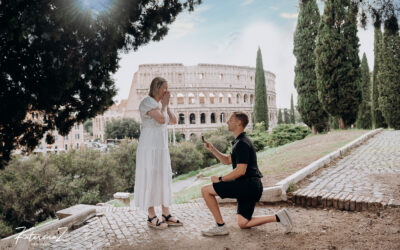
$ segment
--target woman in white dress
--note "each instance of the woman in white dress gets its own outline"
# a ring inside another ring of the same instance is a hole
[[[147,224],[152,227],[159,229],[166,229],[168,225],[179,226],[184,224],[170,215],[169,206],[171,205],[172,195],[171,187],[172,185],[172,176],[170,156],[168,146],[168,135],[167,124],[176,124],[177,121],[175,116],[168,107],[170,96],[167,81],[163,78],[157,77],[152,80],[150,87],[149,95],[144,98],[139,105],[139,109],[142,123],[140,136],[136,154],[136,169],[134,193],[134,203],[136,207],[148,212],[148,219]],[[162,205],[162,222],[160,222],[155,213],[154,206]]]

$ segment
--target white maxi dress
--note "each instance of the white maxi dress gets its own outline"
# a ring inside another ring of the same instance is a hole
[[[141,129],[136,155],[136,169],[134,191],[134,206],[146,212],[149,207],[163,205],[167,207],[171,205],[172,195],[172,174],[170,156],[168,146],[168,134],[167,125],[169,121],[169,116],[165,110],[166,124],[160,124],[145,113],[153,109],[160,109],[160,104],[153,98],[147,95],[141,102],[139,106],[139,110],[142,122]]]

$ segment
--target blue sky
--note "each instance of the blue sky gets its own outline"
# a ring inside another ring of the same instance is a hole
[[[256,52],[259,45],[262,50],[264,69],[271,71],[276,74],[277,107],[282,108],[290,106],[290,97],[291,93],[297,101],[297,94],[293,85],[294,75],[295,58],[292,53],[293,47],[293,33],[296,27],[298,8],[298,1],[294,0],[205,0],[191,13],[185,12],[180,14],[170,28],[168,35],[161,42],[152,42],[138,49],[127,54],[121,54],[120,68],[113,77],[119,90],[115,100],[119,101],[128,97],[129,90],[134,72],[138,69],[138,64],[151,63],[182,63],[186,65],[195,65],[199,63],[228,64],[255,67]],[[360,56],[366,52],[370,68],[371,70],[373,65],[373,29],[369,27],[366,31],[359,28],[360,48]],[[322,3],[318,1],[322,13]]]

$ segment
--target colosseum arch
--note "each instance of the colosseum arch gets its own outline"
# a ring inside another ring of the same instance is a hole
[[[184,95],[182,93],[178,93],[177,96],[177,104],[184,104]]]
[[[211,113],[210,118],[210,122],[212,123],[216,123],[215,114],[216,113]]]
[[[243,100],[245,104],[247,102],[247,98],[248,98],[247,94],[244,94],[244,97]]]
[[[179,119],[178,124],[185,124],[185,115],[182,113],[179,114]]]
[[[225,123],[226,117],[225,119],[225,114],[223,111],[220,115],[220,123]]]
[[[189,105],[190,104],[195,104],[195,97],[193,93],[189,93],[188,96]]]
[[[215,102],[215,95],[212,93],[210,93],[209,96],[210,100],[210,104],[214,104]]]
[[[206,122],[206,117],[205,113],[201,113],[200,118],[200,122],[201,124],[205,124]]]
[[[253,104],[254,100],[254,96],[252,93],[250,96],[250,104]]]
[[[219,102],[219,103],[223,103],[223,101],[224,95],[221,93],[220,92],[218,96]]]
[[[201,104],[205,104],[205,96],[202,92],[200,93],[199,94],[199,103]]]
[[[239,104],[240,103],[241,95],[238,93],[237,92],[236,99],[236,103]]]
[[[230,94],[229,93],[227,97],[228,99],[228,104],[232,104],[232,95]]]
[[[190,124],[196,124],[196,118],[194,113],[191,113],[189,117],[190,121]]]

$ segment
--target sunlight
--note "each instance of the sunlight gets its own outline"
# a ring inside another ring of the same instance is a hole
[[[102,12],[106,11],[111,7],[114,0],[78,0],[76,1],[78,5],[82,10],[86,10],[91,11],[94,15],[98,15],[99,14]]]

